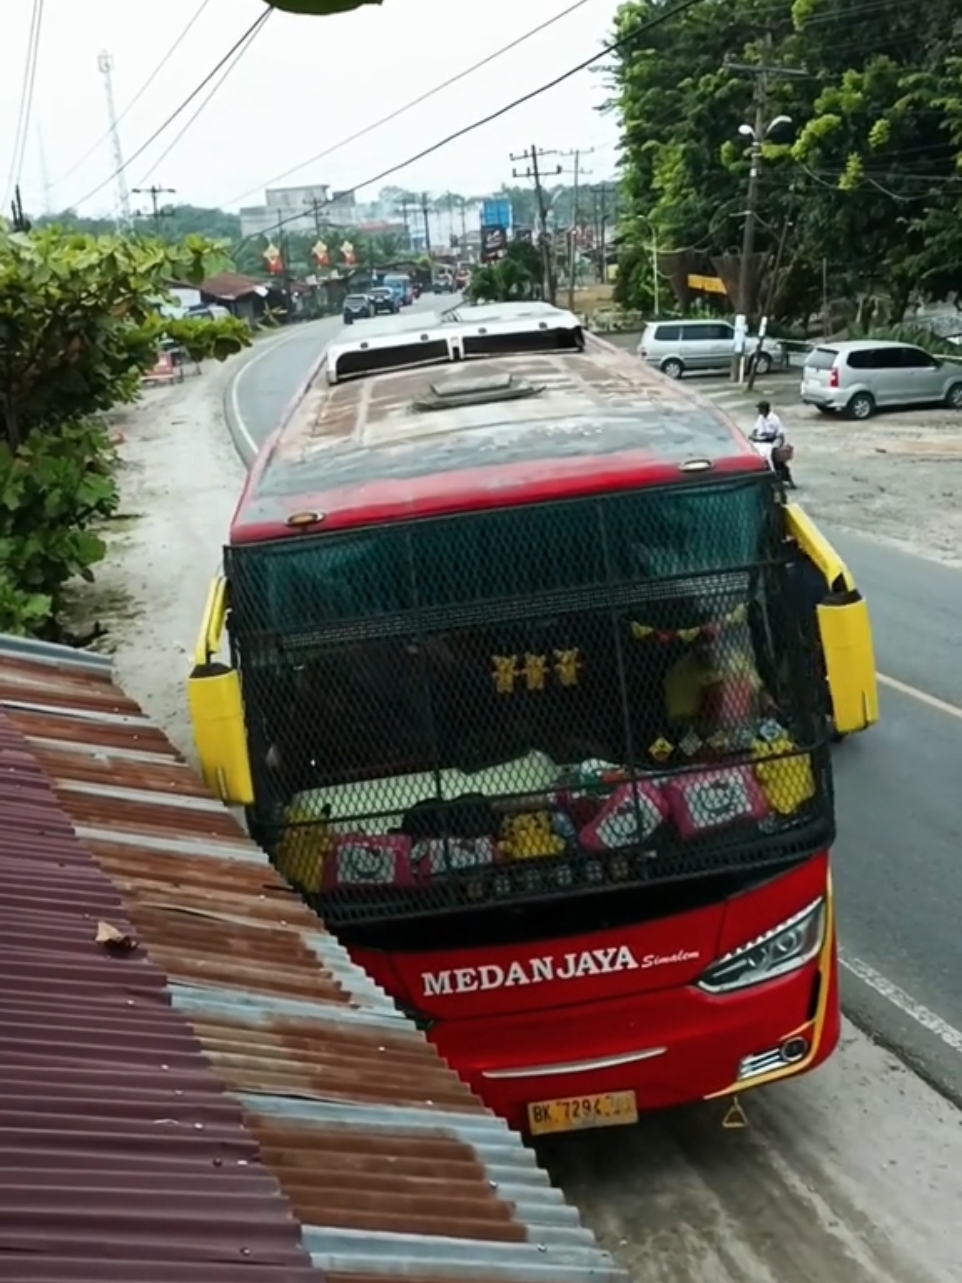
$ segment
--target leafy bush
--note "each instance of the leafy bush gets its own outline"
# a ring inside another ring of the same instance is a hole
[[[75,576],[92,579],[92,569],[106,554],[97,526],[116,509],[118,499],[108,438],[97,415],[140,396],[141,374],[155,364],[161,344],[173,338],[197,360],[207,356],[222,359],[251,341],[247,327],[233,319],[175,321],[160,314],[157,305],[171,280],[198,280],[224,265],[219,246],[194,237],[176,247],[140,238],[96,237],[52,227],[32,233],[9,233],[0,223],[0,631],[53,636],[65,585]]]
[[[106,548],[95,527],[117,510],[118,493],[113,474],[111,448],[105,428],[92,421],[67,424],[54,434],[36,433],[14,453],[6,443],[0,443],[0,632],[43,631],[59,607],[64,586],[75,576],[93,580],[92,567],[102,559]]]

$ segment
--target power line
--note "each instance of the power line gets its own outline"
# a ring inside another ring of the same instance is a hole
[[[248,28],[205,77],[122,166],[77,201],[73,202],[75,208],[85,203],[107,186],[143,154],[158,137],[167,130],[170,126],[234,56],[241,47],[261,29],[274,11],[268,7]]]
[[[256,26],[249,31],[245,42],[238,48],[234,57],[224,68],[219,78],[212,85],[210,90],[161,154],[152,164],[142,179],[138,181],[139,187],[143,185],[171,153],[205,109],[250,47],[261,28]]]
[[[28,38],[26,60],[21,88],[21,94],[14,140],[14,151],[2,206],[6,206],[12,190],[19,185],[29,133],[29,125],[33,99],[44,6],[44,0],[33,0]]]
[[[500,118],[544,93],[556,87],[602,59],[637,40],[649,31],[694,8],[704,0],[682,0],[671,8],[662,10],[620,38],[605,46],[595,54],[501,107],[457,130],[399,162],[338,193],[341,197],[353,194],[364,188],[380,182],[489,123]],[[301,213],[295,213],[279,221],[279,227],[302,217]],[[238,248],[253,237],[244,237],[239,243]]]
[[[144,95],[170,60],[210,3],[210,0],[202,0],[198,8],[138,91],[116,118],[116,122],[118,126]],[[54,181],[53,186],[58,186],[79,169],[110,136],[112,130],[108,129],[96,141],[74,164]]]
[[[305,168],[331,155],[386,124],[391,123],[414,108],[519,46],[583,6],[589,0],[577,0],[573,4],[476,62],[396,109],[291,168],[273,177],[263,184],[249,190],[225,203],[229,205],[236,204],[253,194],[284,180]]]

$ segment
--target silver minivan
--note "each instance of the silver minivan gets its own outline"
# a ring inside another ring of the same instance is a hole
[[[894,341],[872,340],[854,340],[839,342],[827,342],[815,348],[806,358],[800,389],[802,403],[815,406],[823,414],[843,412],[856,419],[868,419],[879,408],[931,404],[940,404],[962,410],[962,363],[937,357],[916,346]]]
[[[650,322],[644,330],[637,351],[639,357],[674,379],[680,379],[687,373],[728,370],[735,352],[735,329],[732,323],[721,320],[666,320]],[[767,340],[757,362],[757,373],[765,375],[773,368],[783,368],[787,361],[786,348],[775,340]],[[745,353],[753,353],[758,348],[758,337],[747,336]]]

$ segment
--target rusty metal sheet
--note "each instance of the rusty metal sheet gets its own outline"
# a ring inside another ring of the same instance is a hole
[[[83,947],[68,970],[33,952],[8,993],[0,993],[0,1020],[18,1030],[8,1072],[18,1092],[28,1090],[33,1056],[42,1052],[49,1085],[45,1130],[58,1138],[51,1158],[64,1188],[81,1195],[57,1242],[74,1244],[93,1212],[82,1196],[83,1147],[89,1127],[123,1169],[134,1197],[158,1146],[180,1216],[190,1224],[195,1175],[186,1168],[191,1143],[208,1145],[208,1163],[236,1183],[238,1170],[263,1182],[266,1166],[290,1201],[316,1268],[347,1278],[470,1283],[617,1283],[624,1279],[537,1166],[530,1150],[487,1110],[279,877],[227,810],[207,796],[182,758],[93,662],[89,672],[68,653],[43,646],[36,663],[46,682],[47,703],[0,699],[0,708],[25,738],[22,756],[36,776],[42,768],[96,865],[63,879],[53,857],[31,863],[32,881],[9,886],[0,949],[28,949],[32,932],[62,932]],[[101,998],[96,1021],[85,1019],[83,1003],[107,961],[91,947],[89,931],[100,916],[104,886],[110,886],[110,920],[122,918],[143,946],[110,974],[132,978]],[[184,1118],[183,1126],[158,1121],[148,1136],[136,1130],[149,1101],[176,1081],[177,1109],[156,1102],[157,1119]],[[47,805],[32,816],[46,825],[46,842],[71,846],[70,825]],[[22,1136],[17,1095],[0,1103],[0,1135]],[[15,687],[29,686],[31,658],[19,644]],[[89,1065],[97,1088],[73,1083],[76,1069]],[[0,690],[11,686],[0,638]],[[113,1069],[113,1047],[124,1047],[124,1075]],[[0,832],[0,870],[10,849],[8,836]],[[238,1213],[253,1237],[260,1222]],[[0,1212],[0,1278],[3,1272],[3,1216]],[[165,1258],[172,1270],[182,1262],[176,1253]],[[23,1283],[48,1283],[41,1273]]]
[[[167,980],[142,948],[108,947],[95,941],[99,922],[108,922],[121,936],[134,931],[116,889],[81,846],[23,737],[0,709],[0,1028],[0,1277],[24,1283],[76,1283],[123,1278],[124,1283],[225,1283],[244,1266],[244,1277],[266,1283],[306,1283],[317,1278],[286,1200],[244,1126],[243,1111],[211,1070],[196,1035],[171,1005]]]

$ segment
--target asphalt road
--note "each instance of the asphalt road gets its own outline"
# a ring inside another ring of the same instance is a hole
[[[840,937],[844,956],[843,997],[848,1014],[950,1096],[962,1103],[962,780],[962,573],[841,531],[825,529],[851,567],[871,607],[879,672],[915,690],[915,695],[882,685],[882,722],[868,734],[843,743],[836,751],[839,834],[835,852],[835,877],[839,895]],[[266,340],[241,370],[227,399],[231,428],[243,455],[262,441],[274,427],[324,345],[341,326],[338,321],[322,321],[277,340]],[[958,707],[958,714],[927,704],[918,692]],[[425,311],[438,305],[430,295],[414,306]]]

